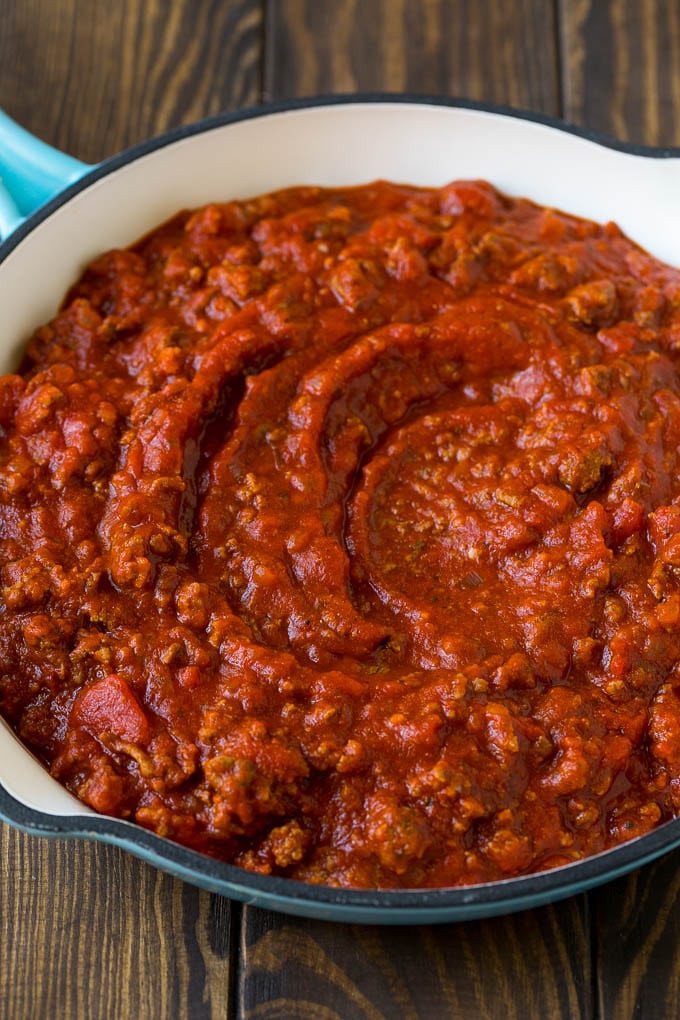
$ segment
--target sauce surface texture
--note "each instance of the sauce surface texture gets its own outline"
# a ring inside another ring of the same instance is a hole
[[[644,254],[613,225],[601,226],[501,195],[484,182],[456,182],[438,191],[381,183],[350,189],[303,188],[180,214],[127,251],[109,252],[89,266],[54,320],[33,336],[22,371],[0,379],[0,711],[56,778],[91,806],[248,869],[319,883],[361,887],[437,887],[494,880],[561,865],[642,834],[680,812],[680,274]]]

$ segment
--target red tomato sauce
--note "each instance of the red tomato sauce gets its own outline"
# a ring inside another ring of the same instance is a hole
[[[0,711],[59,781],[89,805],[244,868],[320,883],[360,887],[438,887],[495,880],[562,865],[640,835],[680,812],[680,274],[641,251],[612,224],[602,226],[499,194],[488,183],[456,182],[438,191],[381,183],[350,189],[302,188],[179,214],[129,250],[109,252],[90,264],[54,319],[34,334],[21,372],[0,379]]]

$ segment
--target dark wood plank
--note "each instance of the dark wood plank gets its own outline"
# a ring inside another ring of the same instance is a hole
[[[337,0],[333,4],[309,0],[268,0],[266,28],[265,98],[272,99],[335,91],[411,91],[423,94],[445,94],[515,105],[553,114],[559,113],[556,31],[552,4],[541,0],[518,0],[502,3],[490,0]]]
[[[455,926],[393,930],[285,919],[250,907],[244,910],[239,987],[241,1017],[314,1018],[473,1018],[588,1017],[591,1009],[589,926],[586,898],[580,897],[563,905],[496,920]],[[265,96],[272,99],[331,91],[378,90],[461,95],[559,114],[556,30],[552,4],[530,0],[514,3],[389,0],[341,0],[331,5],[308,0],[272,0],[267,4]]]
[[[565,117],[617,138],[653,145],[680,145],[680,6],[676,0],[560,0],[560,22],[564,56],[563,65],[563,88]]]
[[[115,848],[67,841],[50,842],[25,836],[0,824],[0,1015],[9,1018],[87,1018],[93,1020],[128,1017],[144,1020],[187,1017],[197,1020],[227,1019],[230,999],[230,969],[231,912],[226,901],[176,881]]]
[[[260,96],[261,6],[259,0],[173,0],[124,0],[106,5],[87,0],[0,0],[0,107],[45,140],[85,160],[94,162],[146,137],[219,111],[258,102]]]
[[[448,1017],[482,1020],[573,1020],[590,1017],[590,983],[587,906],[583,896],[555,906],[500,919],[437,927],[388,928],[339,925],[289,919],[248,907],[242,955],[246,963],[239,980],[239,1016],[246,1017],[316,1020],[350,1017],[354,1020],[443,1020]]]
[[[660,861],[610,885],[591,895],[593,918],[597,940],[597,980],[600,1015],[610,1020],[676,1020],[679,1012],[680,974],[680,851],[676,851]]]
[[[564,108],[567,118],[618,138],[654,145],[680,145],[680,6],[673,0],[560,0]],[[671,854],[658,863],[590,894],[599,1016],[610,1020],[669,1020],[678,1016],[678,990],[680,986],[680,853]]]
[[[224,1018],[230,1015],[231,950],[234,944],[233,924],[239,913],[229,902],[173,880],[116,849],[88,843],[41,841],[0,827],[0,1015],[10,1018],[155,1018],[162,1017]],[[87,160],[97,160],[125,146],[180,123],[259,100],[262,16],[260,0],[172,0],[126,0],[113,4],[97,4],[87,0],[0,0],[0,106],[43,139]]]

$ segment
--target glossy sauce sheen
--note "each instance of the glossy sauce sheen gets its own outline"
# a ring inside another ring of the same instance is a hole
[[[304,188],[181,214],[130,249],[108,253],[89,266],[55,319],[33,336],[22,373],[0,379],[0,709],[58,780],[98,811],[128,818],[174,840],[252,870],[348,887],[427,887],[484,882],[561,865],[644,833],[680,811],[680,471],[680,273],[651,259],[611,225],[601,226],[501,195],[482,182],[457,182],[437,191],[380,183],[342,191]]]

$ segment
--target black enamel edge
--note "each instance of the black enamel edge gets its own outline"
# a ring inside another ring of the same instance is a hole
[[[335,94],[279,101],[215,115],[172,130],[138,144],[98,164],[28,217],[0,246],[0,262],[39,224],[78,193],[97,181],[133,161],[173,143],[232,123],[259,118],[272,114],[317,107],[362,105],[383,103],[458,108],[504,116],[534,123],[570,134],[603,147],[629,154],[655,159],[680,158],[680,147],[656,147],[618,141],[605,135],[544,114],[503,105],[480,102],[463,98],[380,92]]]
[[[264,906],[296,912],[296,906],[327,907],[329,917],[337,907],[347,914],[377,911],[371,920],[378,923],[381,910],[390,915],[389,922],[394,924],[396,911],[404,915],[402,920],[407,923],[412,915],[428,915],[427,920],[450,920],[491,915],[546,903],[577,893],[625,874],[680,846],[680,818],[672,820],[642,836],[604,852],[564,866],[538,873],[474,886],[407,890],[376,890],[350,889],[310,884],[291,879],[260,875],[219,861],[160,837],[136,824],[101,815],[49,815],[26,807],[14,798],[0,784],[0,818],[31,834],[55,838],[88,838],[116,845],[177,876],[218,893]]]

